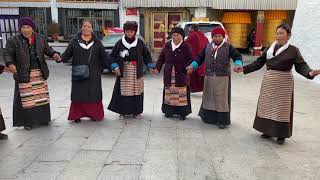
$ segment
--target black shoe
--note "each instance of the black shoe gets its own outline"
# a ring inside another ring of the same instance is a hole
[[[187,118],[185,116],[181,116],[180,119],[181,120],[185,120]]]
[[[219,129],[225,129],[226,127],[226,125],[222,124],[220,124],[218,125]]]
[[[24,129],[30,131],[28,130],[32,130],[32,126],[24,126]]]
[[[285,138],[277,138],[277,144],[281,145],[284,144],[285,140]]]
[[[77,119],[73,122],[77,123],[81,123],[81,119]]]
[[[270,136],[266,134],[263,134],[259,137],[266,139],[270,138],[272,136]]]
[[[172,117],[173,116],[169,114],[165,114],[165,117],[168,118]]]
[[[44,122],[46,123],[41,123],[42,126],[49,126],[49,122]]]
[[[0,133],[0,139],[8,139],[8,136],[5,134]]]

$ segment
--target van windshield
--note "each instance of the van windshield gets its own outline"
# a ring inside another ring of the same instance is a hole
[[[220,26],[219,24],[198,24],[199,28],[200,31],[204,33],[211,32],[212,29],[217,27],[221,27]],[[187,36],[189,36],[189,29],[191,25],[192,24],[187,24],[189,25],[186,25],[184,29],[186,37]]]

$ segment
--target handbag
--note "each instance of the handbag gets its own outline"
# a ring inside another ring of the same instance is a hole
[[[72,66],[72,80],[79,81],[86,80],[90,78],[90,74],[89,65],[91,59],[92,51],[93,48],[91,48],[89,53],[88,64],[82,65],[78,65]]]

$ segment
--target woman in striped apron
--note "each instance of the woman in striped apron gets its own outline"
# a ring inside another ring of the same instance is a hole
[[[50,112],[49,94],[48,89],[47,79],[49,76],[49,71],[44,54],[57,60],[61,60],[59,53],[53,50],[42,36],[34,32],[35,25],[31,18],[27,17],[19,19],[19,28],[21,33],[14,36],[7,40],[6,47],[4,54],[4,61],[12,73],[15,80],[15,87],[13,107],[13,126],[23,126],[27,130],[31,130],[34,125],[48,125],[51,119]]]
[[[123,27],[125,34],[122,39],[117,42],[112,51],[110,56],[111,60],[111,67],[116,75],[117,77],[114,87],[112,98],[108,109],[116,113],[120,114],[120,119],[123,119],[128,116],[132,116],[135,118],[140,119],[143,111],[144,89],[144,64],[149,68],[153,68],[152,60],[151,55],[149,51],[144,42],[137,37],[136,34],[138,27],[137,23],[133,21],[130,21],[125,23]]]
[[[171,117],[175,115],[179,116],[181,120],[185,120],[186,116],[192,112],[191,107],[190,93],[190,89],[187,82],[187,71],[186,69],[188,65],[192,60],[192,51],[190,45],[184,41],[185,34],[183,29],[179,27],[174,27],[171,31],[172,40],[168,41],[162,50],[160,54],[155,68],[152,73],[158,74],[164,65],[163,80],[164,84],[163,95],[162,111],[166,117]]]
[[[207,44],[205,48],[198,55],[191,64],[192,65],[187,68],[192,70],[197,68],[197,66],[202,64],[205,62],[206,66],[205,73],[203,94],[201,107],[198,114],[201,118],[203,122],[217,125],[221,129],[225,128],[231,124],[230,114],[231,108],[231,65],[230,60],[231,58],[236,66],[242,66],[242,57],[240,53],[230,44],[226,42],[225,35],[225,31],[222,27],[213,28],[211,33],[213,41]]]
[[[259,70],[266,64],[267,70],[264,74],[258,102],[256,115],[253,127],[262,133],[261,137],[264,138],[277,137],[277,144],[282,144],[285,142],[285,138],[288,138],[292,136],[294,92],[293,94],[294,86],[294,80],[291,70],[293,66],[298,73],[309,79],[311,79],[320,74],[320,70],[312,70],[303,59],[298,48],[289,44],[289,40],[291,33],[291,28],[285,24],[280,24],[276,30],[276,41],[269,47],[266,50],[256,61],[243,67],[238,67],[233,70],[236,72],[242,72],[246,74]]]

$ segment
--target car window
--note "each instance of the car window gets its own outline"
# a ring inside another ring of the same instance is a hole
[[[102,41],[101,39],[102,43],[107,44],[114,44],[120,40],[124,34],[110,34],[108,35],[103,37]],[[140,39],[144,42],[145,42],[142,36],[138,34],[137,33],[137,37]]]
[[[103,37],[102,42],[102,43],[109,44],[114,44],[122,38],[123,34],[110,34],[108,35]]]
[[[220,27],[220,25],[218,24],[198,24],[199,28],[200,31],[204,33],[209,32],[211,32],[213,28]],[[191,25],[192,24],[187,24],[185,27],[184,31],[185,31],[186,36],[189,36],[189,29]]]

